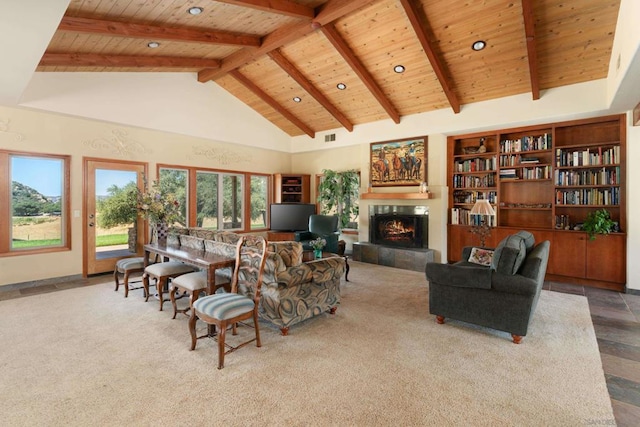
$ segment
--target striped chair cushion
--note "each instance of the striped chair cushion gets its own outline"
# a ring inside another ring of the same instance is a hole
[[[133,257],[131,258],[127,258],[121,259],[116,262],[116,268],[118,272],[123,273],[127,271],[134,270],[140,270],[144,268],[144,257]]]
[[[155,264],[148,266],[145,270],[146,273],[157,277],[192,272],[194,268],[186,264],[176,261],[169,261]]]
[[[226,293],[222,294],[216,294],[199,299],[194,302],[193,306],[196,311],[213,318],[223,320],[233,318],[244,313],[251,312],[254,308],[254,301],[247,297],[239,294],[231,293]]]

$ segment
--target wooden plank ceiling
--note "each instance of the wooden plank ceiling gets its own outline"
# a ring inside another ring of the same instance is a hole
[[[354,125],[381,120],[401,121],[403,116],[446,108],[458,114],[465,104],[525,93],[538,100],[546,89],[603,78],[607,75],[620,0],[214,0],[72,0],[37,69],[42,72],[194,72],[200,82],[214,81],[293,137],[343,127],[351,131]],[[478,52],[470,48],[477,40],[486,41],[486,48]],[[192,7],[203,8],[196,16],[187,12]],[[404,73],[393,72],[396,65],[404,66]],[[152,49],[149,44],[154,42],[160,45]]]

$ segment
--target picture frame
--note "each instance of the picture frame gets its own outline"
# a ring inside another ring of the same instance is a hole
[[[370,183],[372,187],[397,186],[418,186],[422,183],[427,182],[428,136],[410,138],[370,143]]]

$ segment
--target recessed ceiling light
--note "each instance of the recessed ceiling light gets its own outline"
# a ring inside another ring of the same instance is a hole
[[[301,98],[296,96],[296,97],[293,98],[293,101],[297,103],[301,102]]]
[[[392,69],[397,73],[403,73],[405,71],[405,67],[402,65],[397,65]]]
[[[188,9],[188,13],[192,15],[198,15],[202,13],[203,12],[203,8],[201,7],[192,7]]]
[[[338,83],[337,86],[338,89],[341,90],[345,90],[347,88],[346,84],[342,83]]]
[[[478,40],[474,42],[471,47],[473,51],[479,51],[485,48],[486,46],[486,42],[482,40]]]
[[[159,44],[161,43],[153,41],[151,42],[150,42],[146,45],[150,48],[157,48],[161,45]]]

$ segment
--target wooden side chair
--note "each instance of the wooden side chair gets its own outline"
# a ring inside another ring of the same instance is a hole
[[[144,288],[143,286],[134,287],[130,287],[129,279],[131,274],[142,273],[144,272],[144,257],[132,257],[128,258],[124,258],[117,261],[115,267],[113,275],[115,283],[115,291],[118,292],[120,284],[118,276],[123,275],[124,295],[126,299],[128,296],[129,290]]]
[[[232,293],[219,293],[201,298],[193,302],[193,308],[189,322],[189,327],[192,339],[191,350],[195,349],[197,341],[196,328],[196,322],[199,318],[208,324],[217,326],[218,356],[218,369],[224,368],[224,355],[256,340],[256,347],[261,347],[258,317],[258,309],[264,269],[267,253],[266,249],[267,243],[264,238],[251,236],[252,246],[242,250],[243,246],[239,244],[232,280]],[[227,329],[231,324],[233,335],[237,334],[236,323],[253,318],[255,337],[234,347],[225,343]],[[238,294],[239,284],[247,294]],[[252,244],[259,244],[258,249]],[[246,238],[242,239],[246,244]]]
[[[193,307],[193,303],[198,299],[201,293],[206,293],[208,284],[207,271],[198,271],[181,275],[172,280],[170,285],[169,292],[170,300],[173,307],[173,319],[175,319],[178,312],[186,314]],[[189,306],[184,309],[177,309],[176,294],[181,292],[185,293],[189,295]],[[216,276],[215,291],[222,287],[231,291],[230,280]],[[237,241],[236,250],[236,262],[238,259],[238,255],[245,239],[241,238]]]
[[[168,286],[169,279],[173,280],[182,275],[194,272],[195,268],[178,261],[169,261],[148,266],[143,275],[143,286],[145,287],[147,302],[149,294],[149,277],[154,278],[156,282],[156,286],[160,303],[160,311],[162,311],[164,302],[163,292]],[[180,247],[189,249],[204,250],[204,239],[187,235],[178,235]]]

